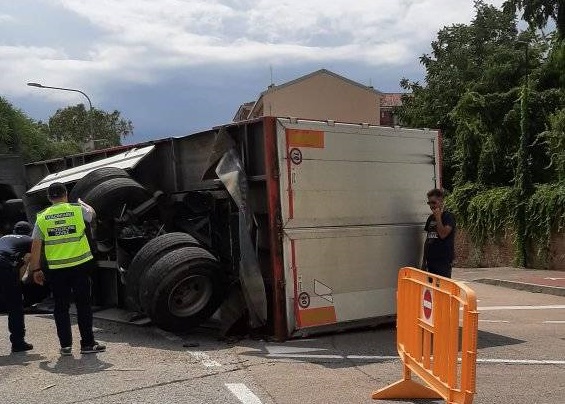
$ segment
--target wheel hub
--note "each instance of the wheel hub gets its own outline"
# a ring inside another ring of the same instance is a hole
[[[185,317],[193,315],[202,310],[207,304],[212,296],[213,286],[209,278],[201,275],[190,275],[180,281],[170,292],[168,301],[169,311],[174,315],[180,317]]]

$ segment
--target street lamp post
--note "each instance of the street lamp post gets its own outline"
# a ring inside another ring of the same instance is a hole
[[[82,94],[88,101],[89,105],[89,112],[88,117],[90,136],[89,141],[89,145],[95,150],[95,145],[93,125],[93,108],[92,103],[88,95],[84,92],[80,90],[76,89],[58,87],[50,86],[46,86],[39,83],[32,82],[28,82],[27,85],[31,87],[34,87],[48,89],[52,89],[64,91],[74,92]]]

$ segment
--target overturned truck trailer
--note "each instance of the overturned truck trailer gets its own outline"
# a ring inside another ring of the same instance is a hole
[[[426,191],[439,185],[441,150],[437,131],[267,117],[257,120],[228,125],[185,137],[166,139],[116,150],[66,158],[57,163],[60,172],[47,172],[54,162],[27,165],[28,176],[47,175],[27,192],[24,201],[29,219],[48,204],[45,190],[54,180],[67,184],[71,201],[81,197],[99,213],[90,233],[91,244],[96,247],[95,302],[102,306],[120,306],[148,315],[156,325],[169,330],[184,330],[202,322],[214,314],[229,321],[244,315],[252,327],[262,328],[280,338],[371,324],[395,316],[395,293],[398,267],[417,264],[421,256],[423,225],[428,213],[424,200]]]

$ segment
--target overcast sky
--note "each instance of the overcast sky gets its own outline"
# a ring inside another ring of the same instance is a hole
[[[424,74],[417,60],[429,47],[438,30],[446,25],[469,22],[473,15],[472,0],[78,0],[0,0],[0,94],[34,118],[44,120],[58,108],[85,101],[77,94],[27,87],[26,82],[38,82],[46,85],[79,88],[89,94],[96,107],[108,110],[117,109],[134,122],[135,134],[128,142],[190,133],[230,121],[241,102],[254,100],[270,83],[270,65],[276,85],[321,68],[326,68],[386,92],[398,91],[401,77],[421,79]],[[499,6],[503,0],[491,0]]]

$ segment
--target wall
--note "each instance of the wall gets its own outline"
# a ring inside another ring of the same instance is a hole
[[[332,120],[351,123],[366,123],[378,125],[380,120],[380,95],[374,91],[360,87],[328,74],[319,74],[285,87],[277,88],[269,91],[263,95],[263,114],[267,116],[276,116],[323,120]]]
[[[26,189],[26,184],[24,172],[24,166],[21,157],[14,155],[0,155],[0,202],[9,199],[20,198]]]
[[[392,108],[388,107],[381,107],[380,111],[380,125],[383,126],[393,126],[400,125],[400,122],[398,116],[393,112]]]
[[[515,255],[513,241],[513,235],[509,233],[497,240],[492,240],[488,242],[480,249],[473,245],[470,239],[464,230],[458,230],[456,237],[456,260],[453,266],[460,267],[510,267],[515,265],[514,259]],[[549,260],[544,262],[537,248],[531,248],[530,253],[530,262],[529,267],[540,269],[560,270],[565,272],[565,233],[553,235],[550,243]]]

